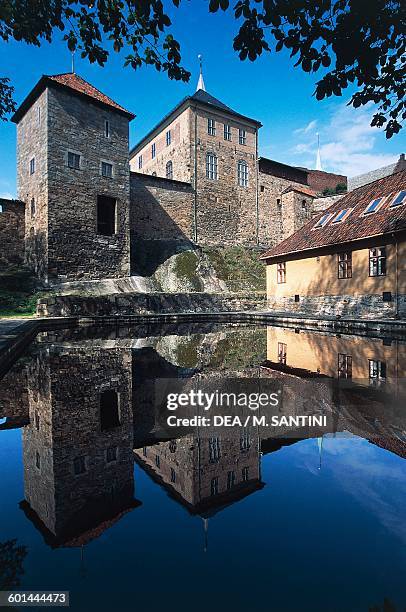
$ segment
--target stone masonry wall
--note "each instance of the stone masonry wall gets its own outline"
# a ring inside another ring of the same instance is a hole
[[[154,173],[159,177],[166,178],[166,165],[168,161],[172,161],[173,169],[173,179],[186,182],[190,182],[191,178],[191,154],[190,150],[191,142],[190,136],[191,116],[191,109],[187,108],[170,122],[163,124],[157,134],[152,136],[142,148],[136,148],[131,151],[130,168],[132,172],[141,172],[150,175]],[[169,146],[167,144],[166,135],[169,130],[171,135]],[[152,159],[152,144],[155,144],[156,155]],[[142,157],[142,167],[140,167],[140,157]]]
[[[347,177],[343,175],[316,170],[308,170],[308,184],[311,189],[318,193],[322,193],[326,188],[335,188],[339,184],[343,184],[347,186]]]
[[[37,312],[39,316],[108,316],[157,313],[199,312],[215,312],[238,311],[260,310],[265,308],[266,302],[266,294],[244,293],[222,294],[194,293],[132,293],[93,297],[85,297],[70,295],[41,298],[38,303]]]
[[[49,274],[50,280],[87,280],[128,276],[130,269],[129,217],[130,189],[128,142],[128,118],[113,110],[103,108],[60,89],[50,88],[48,92],[48,192]],[[97,195],[109,196],[116,199],[116,233],[110,236],[100,235],[97,231]],[[68,167],[68,151],[80,154],[80,169],[73,169]],[[101,176],[101,161],[113,164],[113,178]],[[106,119],[110,124],[110,136],[106,137],[104,131]]]
[[[19,265],[24,262],[25,242],[25,210],[24,203],[16,200],[7,200],[0,198],[0,242],[1,246],[0,255],[0,271],[6,269],[12,265]]]
[[[267,309],[277,312],[285,312],[324,316],[336,316],[351,317],[367,319],[376,319],[378,312],[380,318],[394,318],[396,311],[395,301],[389,302],[384,302],[382,298],[382,294],[368,294],[363,296],[340,295],[313,296],[309,297],[305,296],[299,296],[299,301],[295,302],[295,296],[282,297],[268,296],[267,305]],[[399,297],[399,314],[403,317],[406,313],[406,296],[403,295]]]
[[[131,207],[130,222],[132,242],[136,250],[137,239],[158,239],[162,240],[173,239],[182,239],[191,240],[193,233],[193,218],[192,213],[194,194],[191,184],[132,172],[131,177]]]
[[[256,212],[257,169],[256,160],[256,150],[257,132],[253,125],[231,116],[216,109],[210,110],[196,108],[193,121],[196,120],[197,140],[196,146],[197,164],[197,176],[192,178],[192,183],[196,185],[197,197],[197,243],[204,245],[255,245],[257,241]],[[217,156],[218,180],[208,179],[206,175],[206,153],[213,153]],[[238,186],[238,163],[241,159],[248,164],[248,187]],[[208,134],[208,117],[216,121],[216,132],[214,136]],[[239,128],[246,129],[246,145],[239,145]],[[231,142],[224,139],[224,123],[231,126]],[[192,150],[194,155],[194,137],[195,129],[192,125]]]
[[[304,194],[300,199],[305,200],[309,204],[305,212],[300,205],[298,209],[299,217],[296,221],[293,217],[295,207],[298,196],[292,196],[293,192],[282,195],[282,192],[289,187],[301,187],[301,184],[293,181],[289,179],[277,177],[260,171],[259,178],[259,232],[260,244],[271,248],[289,236],[295,231],[300,228],[307,219],[307,213],[312,210],[312,198]]]
[[[47,104],[48,98],[48,90],[45,90],[29,109],[19,122],[17,126],[17,186],[19,199],[25,203],[25,255],[27,264],[38,276],[42,281],[47,281],[48,275],[48,136]],[[30,161],[34,160],[34,172],[31,174]]]

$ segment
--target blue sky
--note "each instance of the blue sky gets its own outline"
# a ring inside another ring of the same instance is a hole
[[[394,162],[405,148],[405,137],[399,134],[387,142],[383,132],[369,126],[371,109],[353,109],[346,106],[351,91],[341,98],[332,98],[318,103],[312,95],[317,78],[293,67],[293,62],[285,52],[266,54],[254,63],[240,61],[231,47],[237,24],[230,13],[209,15],[206,0],[184,1],[179,10],[172,9],[174,35],[181,43],[184,66],[193,73],[189,84],[173,81],[149,67],[136,71],[123,67],[123,55],[112,53],[106,66],[102,68],[76,58],[76,72],[111,97],[137,115],[130,128],[130,144],[132,145],[184,96],[194,92],[198,76],[198,53],[203,55],[206,87],[209,92],[239,112],[259,119],[263,124],[260,134],[260,154],[289,164],[314,167],[315,163],[317,140],[316,133],[320,131],[322,163],[325,170],[343,173],[351,176]],[[0,64],[3,68],[1,73],[10,77],[15,87],[15,99],[19,104],[43,74],[56,74],[71,71],[71,56],[62,40],[62,35],[58,33],[52,44],[44,43],[40,49],[19,43],[0,43]],[[12,197],[16,194],[15,175],[15,125],[9,122],[0,124],[0,196]]]

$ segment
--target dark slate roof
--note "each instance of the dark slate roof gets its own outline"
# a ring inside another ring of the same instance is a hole
[[[136,116],[131,113],[111,99],[75,73],[64,73],[51,76],[43,75],[36,85],[19,107],[13,116],[11,120],[16,123],[22,118],[27,111],[41,94],[48,86],[54,86],[64,88],[77,95],[92,99],[93,102],[117,111],[126,116],[131,120]]]
[[[184,107],[190,106],[194,103],[198,103],[198,104],[208,108],[212,108],[226,112],[236,117],[252,123],[258,127],[263,126],[260,122],[254,119],[250,118],[235,111],[210,94],[203,90],[200,89],[191,96],[186,96],[151,129],[130,151],[130,158],[134,151],[139,148],[141,144],[148,140],[153,133],[173,115],[179,111]]]
[[[390,209],[391,198],[398,192],[406,189],[406,171],[402,171],[361,187],[349,193],[313,218],[299,230],[285,240],[262,255],[261,259],[271,260],[287,255],[300,254],[304,251],[310,251],[344,243],[352,242],[405,230],[406,226],[406,204]],[[327,213],[336,213],[347,208],[353,208],[352,213],[341,223],[334,225],[329,221],[325,227],[315,230],[314,227],[320,218]],[[374,198],[390,195],[379,210],[367,216],[362,214],[367,206]]]

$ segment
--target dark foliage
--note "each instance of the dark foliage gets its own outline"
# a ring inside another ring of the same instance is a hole
[[[238,0],[231,10],[229,0],[209,0],[209,12],[233,10],[239,28],[234,40],[234,47],[241,60],[255,60],[264,52],[288,50],[295,63],[306,72],[322,72],[321,78],[316,84],[315,95],[318,101],[333,95],[340,96],[350,84],[357,88],[349,103],[356,108],[371,103],[376,106],[371,125],[384,128],[388,139],[399,132],[406,115],[405,88],[405,66],[406,44],[405,38],[406,4],[400,0],[280,0]],[[43,40],[51,41],[55,30],[65,31],[64,38],[71,51],[80,50],[82,57],[103,66],[110,55],[105,41],[111,41],[114,51],[126,50],[125,64],[135,69],[143,65],[152,65],[158,70],[167,72],[169,78],[188,81],[191,74],[181,66],[180,45],[168,31],[171,21],[161,0],[36,0],[3,0],[0,6],[0,38],[7,42],[12,38],[39,46]],[[0,118],[13,110],[12,91],[6,80],[0,79]],[[179,6],[180,0],[172,0],[172,5]]]

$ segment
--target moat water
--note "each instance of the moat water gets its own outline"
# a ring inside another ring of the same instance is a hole
[[[337,335],[298,329],[207,324],[194,327],[189,325],[86,328],[41,333],[0,382],[0,590],[69,591],[72,611],[191,610],[349,612],[406,609],[406,339]],[[167,428],[162,397],[171,390],[231,390],[237,381],[250,390],[275,385],[282,398],[275,416],[322,415],[325,423],[314,427],[253,425],[222,428],[195,426]]]

